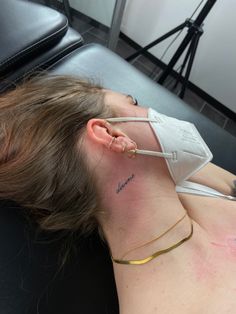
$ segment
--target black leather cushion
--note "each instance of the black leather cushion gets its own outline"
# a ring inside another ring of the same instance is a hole
[[[63,36],[67,30],[68,24],[66,17],[54,10],[52,10],[44,6],[29,2],[30,1],[16,0],[1,0],[0,21],[0,41],[1,45],[0,64],[0,74],[1,76],[12,71],[23,62],[38,54],[43,49],[48,49]]]
[[[193,122],[210,148],[214,157],[212,162],[236,174],[236,165],[235,161],[236,151],[236,138],[207,118],[196,111],[180,99],[163,87],[154,82],[120,57],[106,48],[96,44],[90,44],[80,48],[56,63],[52,68],[52,72],[58,74],[68,74],[80,76],[92,77],[108,88],[134,95],[143,106],[152,107],[162,113],[181,119]]]
[[[0,314],[79,314],[102,314],[106,313],[113,314],[119,314],[118,303],[110,258],[105,247],[96,234],[86,239],[81,238],[74,241],[74,243],[78,249],[78,253],[71,254],[71,257],[62,271],[59,272],[59,253],[63,244],[60,233],[56,234],[50,234],[46,232],[38,233],[34,225],[27,222],[22,214],[22,208],[10,201],[0,201],[0,245],[1,249],[0,260],[0,276],[1,280],[0,293]]]
[[[39,54],[35,55],[34,58],[30,58],[24,63],[19,67],[14,69],[14,71],[7,74],[4,79],[0,80],[0,93],[5,91],[14,86],[24,78],[32,73],[32,72],[44,70],[49,66],[69,53],[79,47],[83,44],[82,38],[79,33],[72,29],[73,28],[68,28],[66,34],[55,43],[50,49],[46,49]]]

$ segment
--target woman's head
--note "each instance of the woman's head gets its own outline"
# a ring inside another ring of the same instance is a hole
[[[29,81],[0,97],[0,197],[13,200],[27,208],[30,214],[38,222],[42,229],[51,230],[64,230],[79,231],[83,233],[89,233],[97,227],[97,214],[99,210],[93,175],[88,168],[86,157],[82,148],[83,137],[87,122],[93,118],[106,118],[112,114],[108,107],[104,105],[104,90],[99,86],[86,81],[70,77],[58,77],[42,76]]]

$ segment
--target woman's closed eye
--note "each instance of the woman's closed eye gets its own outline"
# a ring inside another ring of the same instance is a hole
[[[138,106],[139,105],[137,99],[135,98],[131,95],[127,95],[128,98],[131,99],[133,105]]]

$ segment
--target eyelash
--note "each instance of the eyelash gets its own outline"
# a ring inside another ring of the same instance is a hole
[[[138,106],[138,100],[135,98],[133,98],[134,102],[134,105],[137,106]]]
[[[130,95],[128,95],[132,98],[133,102],[133,105],[138,106],[138,102],[137,99]]]
[[[133,103],[132,105],[138,106],[139,104],[138,100],[131,95],[126,95],[132,99]]]

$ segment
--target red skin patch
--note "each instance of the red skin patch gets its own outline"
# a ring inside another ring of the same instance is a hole
[[[193,257],[192,264],[196,278],[195,277],[196,281],[205,282],[209,282],[209,279],[215,276],[217,269],[216,265],[213,263],[212,262],[208,256],[203,257],[202,255],[201,257],[201,253],[195,252]]]
[[[229,237],[227,240],[227,244],[230,250],[231,255],[235,257],[236,257],[236,237]]]
[[[236,236],[229,236],[224,240],[226,241],[221,243],[217,242],[211,242],[212,245],[218,248],[223,251],[226,255],[226,256],[230,257],[234,259],[236,259]]]
[[[209,279],[214,279],[217,274],[222,267],[224,267],[226,259],[235,263],[236,259],[236,236],[228,236],[224,242],[209,242],[214,248],[212,252],[209,247],[209,252],[211,251],[208,256],[204,256],[199,252],[195,251],[193,254],[192,265],[197,281],[206,283],[212,281]]]

